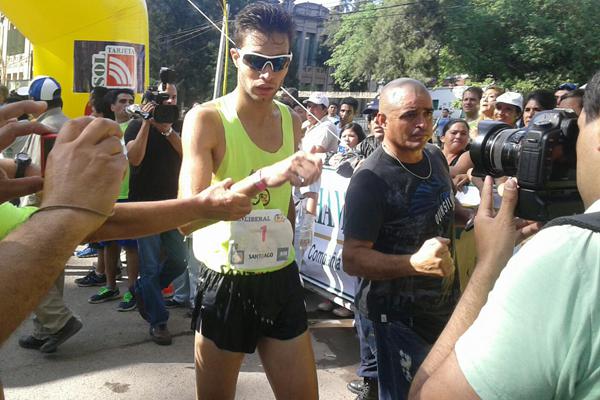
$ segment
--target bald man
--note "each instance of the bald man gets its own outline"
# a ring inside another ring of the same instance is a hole
[[[359,322],[372,323],[374,327],[379,385],[379,399],[403,399],[407,397],[412,378],[451,315],[458,296],[458,284],[448,246],[454,218],[454,198],[447,163],[437,147],[427,143],[432,135],[432,101],[427,89],[418,81],[404,78],[391,81],[382,91],[377,122],[384,130],[383,144],[364,163],[351,179],[346,198],[343,263],[346,273],[361,278],[355,302],[359,314]]]

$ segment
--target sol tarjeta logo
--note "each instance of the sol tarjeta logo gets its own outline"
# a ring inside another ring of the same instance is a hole
[[[92,55],[92,86],[103,86],[107,88],[136,88],[136,52],[133,47],[125,46],[107,45],[104,50]]]

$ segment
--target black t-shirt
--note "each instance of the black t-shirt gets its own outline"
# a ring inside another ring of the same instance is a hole
[[[420,179],[409,173],[380,147],[375,150],[351,179],[346,195],[344,236],[352,239],[370,241],[374,243],[373,249],[386,254],[406,255],[415,253],[426,240],[438,236],[451,238],[454,214],[454,199],[451,180],[445,158],[437,147],[427,144],[424,150],[426,156],[418,164],[405,164],[412,172],[425,177],[429,171],[429,159],[431,163],[431,176],[427,179]],[[355,300],[357,309],[371,320],[383,322],[396,320],[406,323],[431,344],[436,339],[448,320],[458,298],[458,276],[445,289],[442,278],[415,276],[403,278],[373,281],[361,279]]]
[[[131,166],[129,192],[129,200],[134,201],[152,201],[177,198],[179,173],[181,165],[181,158],[165,136],[160,133],[157,129],[151,126],[149,131],[146,152],[140,165],[136,167]],[[135,139],[141,127],[142,120],[134,120],[128,126],[125,132],[125,142],[127,143]]]

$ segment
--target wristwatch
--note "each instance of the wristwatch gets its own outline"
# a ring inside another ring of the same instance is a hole
[[[28,154],[24,152],[19,152],[15,157],[15,162],[17,169],[16,168],[15,178],[21,178],[25,176],[25,172],[27,168],[31,163],[31,158]]]

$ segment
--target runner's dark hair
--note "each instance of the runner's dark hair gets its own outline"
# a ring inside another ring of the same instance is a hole
[[[250,4],[242,9],[238,14],[235,20],[235,32],[234,39],[238,47],[242,47],[244,43],[244,39],[250,31],[257,31],[267,35],[278,33],[287,35],[290,47],[290,49],[293,42],[293,37],[295,30],[295,26],[291,15],[278,5],[262,2],[258,2]]]

